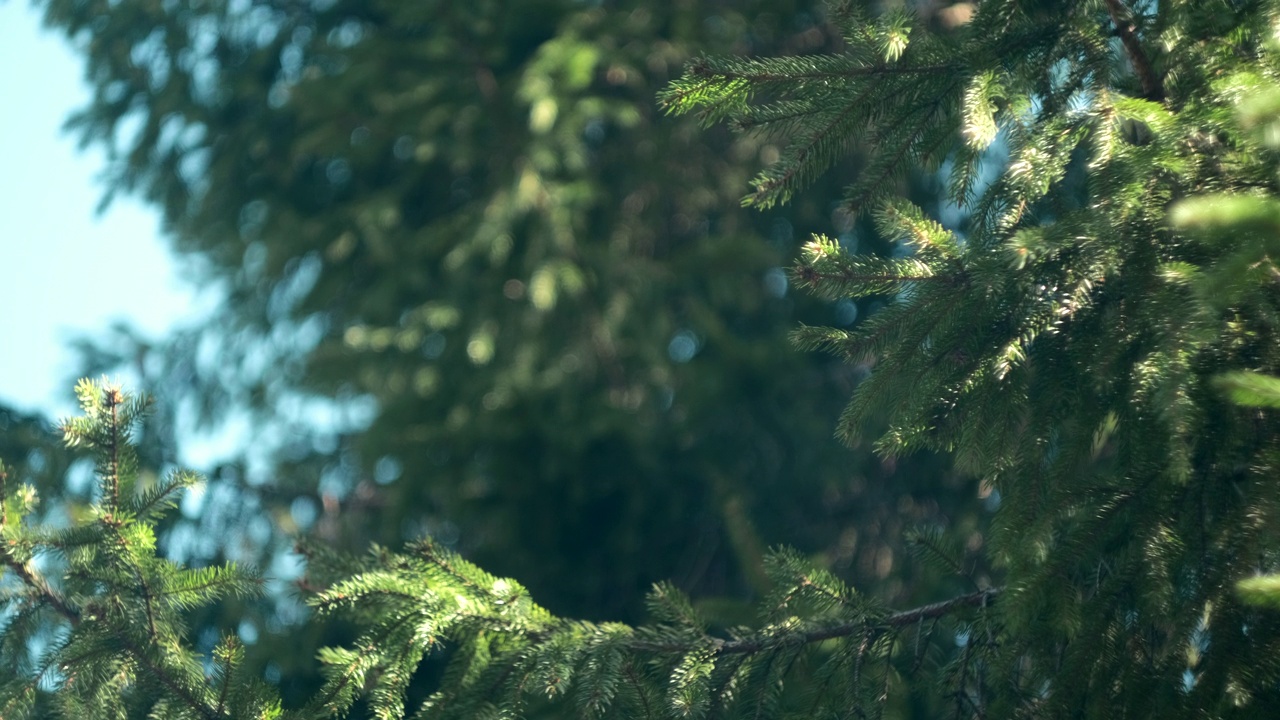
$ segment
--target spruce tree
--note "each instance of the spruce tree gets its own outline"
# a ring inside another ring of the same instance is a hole
[[[924,458],[889,466],[864,450],[853,460],[826,432],[841,406],[850,371],[828,357],[795,352],[784,339],[797,320],[851,322],[859,308],[789,293],[783,271],[797,252],[795,238],[832,225],[829,201],[849,176],[833,173],[811,200],[769,213],[743,213],[736,201],[769,143],[664,117],[652,98],[695,52],[768,52],[828,48],[840,40],[821,20],[818,0],[749,0],[690,4],[564,0],[380,2],[40,0],[48,24],[75,41],[95,97],[70,123],[77,136],[109,153],[108,187],[137,194],[161,211],[173,251],[191,264],[193,282],[228,290],[220,312],[159,342],[122,331],[95,339],[81,375],[137,373],[157,400],[157,423],[142,450],[161,464],[175,461],[177,442],[153,451],[164,434],[248,420],[251,439],[210,476],[209,513],[179,521],[174,550],[207,560],[239,556],[245,526],[273,516],[358,548],[371,541],[394,547],[428,530],[504,574],[519,568],[546,603],[568,613],[639,620],[645,587],[667,576],[702,593],[738,598],[760,583],[759,548],[775,541],[837,556],[873,583],[877,556],[903,558],[898,529],[925,516],[921,482],[936,487],[942,463]],[[951,478],[950,508],[972,497],[969,484]],[[289,548],[287,536],[256,543],[264,556]],[[890,578],[902,595],[917,583]]]
[[[986,2],[959,28],[930,28],[903,14],[867,20],[846,3],[836,9],[848,43],[842,54],[771,59],[704,58],[662,96],[669,108],[791,140],[779,163],[761,173],[747,205],[781,203],[838,158],[854,137],[875,139],[862,176],[845,199],[852,211],[868,213],[903,249],[889,258],[860,255],[817,237],[794,272],[797,281],[830,298],[890,297],[884,309],[853,329],[801,328],[796,341],[873,367],[843,416],[838,432],[851,441],[865,434],[875,413],[889,413],[876,447],[891,458],[925,450],[953,452],[959,467],[980,477],[1000,503],[985,550],[1004,582],[915,610],[891,612],[786,552],[772,558],[774,593],[762,602],[763,623],[751,629],[712,631],[670,587],[653,593],[654,626],[631,629],[556,621],[530,605],[518,586],[488,577],[428,545],[388,563],[423,578],[416,591],[400,575],[370,576],[333,586],[321,607],[377,598],[390,610],[361,647],[374,647],[433,590],[453,599],[430,615],[450,622],[417,642],[422,650],[448,635],[465,647],[423,716],[521,713],[525,700],[569,693],[588,711],[611,706],[623,715],[702,717],[730,714],[864,716],[890,709],[895,692],[934,692],[928,713],[964,717],[1267,717],[1275,712],[1280,618],[1241,599],[1267,597],[1250,576],[1276,565],[1276,418],[1259,409],[1261,374],[1277,371],[1275,266],[1277,172],[1274,115],[1276,8],[1271,2],[1130,6],[1111,1],[1055,4]],[[921,170],[946,175],[953,204],[970,212],[964,227],[949,228],[894,194],[895,180]],[[374,663],[365,655],[333,656],[338,685]],[[945,567],[959,565],[924,533],[918,545]],[[925,620],[945,618],[942,640],[925,632]]]
[[[824,237],[810,243],[793,276],[824,297],[885,298],[885,307],[852,329],[800,328],[797,341],[869,366],[838,428],[849,441],[875,431],[878,451],[891,458],[925,450],[952,452],[960,468],[979,477],[999,506],[983,550],[1001,581],[912,609],[893,610],[791,551],[773,552],[758,623],[732,628],[710,624],[676,588],[659,584],[650,595],[651,624],[636,626],[562,619],[536,605],[518,581],[494,577],[430,540],[397,554],[377,549],[355,568],[312,546],[316,609],[347,613],[362,629],[354,645],[323,652],[329,682],[297,717],[338,717],[363,697],[379,717],[793,717],[1271,717],[1280,698],[1280,615],[1269,609],[1278,557],[1276,374],[1280,375],[1275,255],[1280,238],[1277,7],[1273,2],[1212,2],[1127,6],[1119,0],[1043,3],[988,0],[961,26],[931,27],[902,14],[863,19],[847,4],[835,8],[848,45],[838,54],[774,59],[704,58],[662,96],[670,108],[792,139],[779,164],[763,171],[748,204],[781,203],[839,157],[854,135],[877,140],[846,200],[902,245],[889,257],[857,254]],[[217,694],[179,650],[177,617],[153,610],[162,576],[183,577],[146,559],[144,503],[114,489],[122,461],[101,463],[103,528],[126,516],[138,552],[125,556],[107,530],[81,531],[96,562],[78,566],[79,536],[19,534],[6,547],[63,547],[74,583],[97,572],[73,593],[57,590],[19,553],[10,565],[30,606],[68,618],[102,598],[104,635],[136,663],[187,669],[160,683],[111,668],[90,684],[180,707]],[[896,180],[920,171],[945,173],[956,205],[970,211],[964,227],[950,228],[895,194]],[[72,439],[118,448],[108,415],[137,405],[89,384],[88,420],[68,425]],[[405,689],[424,656],[448,646],[450,666],[427,702],[406,708]],[[945,572],[967,574],[943,535],[924,530],[915,544]],[[72,703],[83,697],[64,675],[107,645],[87,644],[47,681]],[[875,413],[887,413],[887,428],[874,428]]]
[[[427,531],[492,572],[518,575],[549,609],[592,619],[642,621],[645,589],[664,578],[719,606],[718,618],[750,617],[748,598],[763,588],[762,550],[777,542],[828,558],[844,577],[906,605],[949,591],[911,561],[901,542],[904,526],[953,522],[966,537],[981,529],[982,511],[971,480],[948,474],[937,456],[885,463],[866,447],[850,454],[828,432],[859,369],[790,347],[785,337],[798,320],[847,323],[869,306],[820,301],[788,289],[784,271],[810,232],[844,226],[829,203],[853,171],[833,172],[805,199],[768,213],[742,212],[737,199],[772,142],[722,131],[701,133],[694,118],[665,118],[653,97],[696,51],[776,53],[828,49],[839,41],[814,0],[734,0],[725,3],[539,2],[208,0],[196,4],[134,0],[39,0],[49,26],[67,34],[83,57],[94,98],[72,123],[80,139],[109,152],[108,187],[138,194],[162,211],[171,246],[199,285],[228,289],[225,304],[201,323],[159,341],[119,331],[94,344],[81,374],[142,376],[136,387],[156,395],[155,418],[138,449],[148,468],[175,462],[192,429],[250,423],[235,456],[211,468],[201,512],[170,515],[156,532],[166,555],[200,562],[289,560],[290,530],[307,529],[358,552],[371,540],[395,548]],[[247,654],[285,677],[287,699],[305,697],[320,678],[305,678],[317,646],[341,638],[340,629],[298,628],[296,604],[222,602],[190,620],[201,638],[245,624],[261,634]],[[880,247],[874,233],[860,233],[862,247]]]

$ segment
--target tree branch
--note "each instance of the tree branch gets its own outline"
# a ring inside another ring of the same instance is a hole
[[[73,627],[80,623],[80,612],[68,605],[63,597],[52,588],[45,579],[35,573],[13,554],[11,547],[12,541],[0,539],[4,544],[0,546],[0,556],[3,560],[4,565],[11,569],[28,587],[36,591],[51,606],[68,620]],[[7,483],[8,475],[4,466],[0,463],[0,530],[4,529],[6,521],[6,513],[4,504],[7,499]]]
[[[1127,19],[1133,13],[1119,0],[1105,0],[1108,11],[1136,74],[1142,86],[1144,97],[1153,100],[1161,100],[1164,96],[1162,82],[1153,69],[1147,56],[1135,34],[1136,25]]]
[[[155,664],[133,640],[122,632],[118,632],[114,634],[138,664],[144,667],[150,674],[152,678],[161,684],[192,710],[206,720],[217,720],[222,716],[218,714],[187,688],[173,678],[170,674],[166,672],[167,668]]]
[[[22,582],[37,593],[74,627],[79,625],[81,618],[80,612],[74,608],[38,574],[32,572],[30,568],[11,554],[7,547],[0,552],[3,556],[4,564],[9,568],[20,578]]]
[[[942,601],[895,613],[877,621],[869,619],[839,624],[799,633],[792,642],[807,644],[831,639],[847,637],[870,630],[874,635],[884,630],[908,626],[924,620],[939,618],[961,609],[973,607],[984,607],[1002,592],[1003,588],[989,588]],[[718,655],[759,652],[780,641],[776,638],[749,638],[737,640],[715,638],[710,641],[710,650]],[[659,652],[671,652],[691,649],[688,644],[656,642],[642,640],[629,644],[632,649]]]
[[[120,391],[113,387],[106,387],[104,391],[105,401],[111,411],[110,426],[109,464],[108,469],[110,486],[109,497],[104,499],[112,511],[118,510],[119,506],[120,484],[120,460],[118,407],[123,398]]]
[[[715,70],[703,64],[694,63],[689,70],[689,74],[694,76],[724,80],[743,80],[755,83],[791,83],[803,80],[817,80],[921,74],[940,74],[957,71],[963,67],[958,63],[945,63],[915,66],[875,65],[848,68],[837,70],[817,70],[786,72]]]

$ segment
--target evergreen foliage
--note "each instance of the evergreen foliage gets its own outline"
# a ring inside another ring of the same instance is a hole
[[[788,291],[785,275],[800,236],[832,228],[831,198],[851,172],[831,174],[809,200],[772,213],[743,213],[737,199],[758,162],[776,149],[760,138],[700,132],[692,120],[665,118],[652,99],[694,52],[807,53],[837,44],[815,0],[745,0],[711,3],[426,0],[422,2],[40,0],[50,26],[67,34],[83,54],[94,99],[70,124],[82,140],[107,150],[109,187],[153,202],[196,283],[227,290],[224,305],[203,323],[156,343],[123,331],[89,346],[83,375],[132,373],[157,400],[158,423],[140,450],[159,468],[178,457],[174,433],[248,421],[245,446],[209,475],[206,512],[165,529],[174,556],[245,559],[255,545],[264,565],[292,546],[285,532],[262,542],[246,525],[312,531],[353,549],[375,541],[392,548],[429,531],[492,570],[520,576],[549,606],[574,615],[640,620],[644,588],[664,577],[698,593],[738,601],[761,584],[760,548],[782,542],[836,558],[864,583],[884,582],[906,602],[927,579],[877,571],[889,552],[904,570],[900,531],[906,525],[964,516],[970,533],[983,522],[971,486],[933,457],[886,464],[865,449],[853,457],[828,435],[853,371],[821,355],[796,353],[784,340],[796,321],[849,324],[865,306],[816,302]],[[941,482],[951,491],[936,507],[918,501]],[[874,233],[861,233],[864,247],[881,246]]]
[[[760,178],[748,204],[780,203],[840,158],[854,135],[874,138],[872,154],[846,201],[902,247],[889,257],[863,256],[821,236],[807,246],[793,277],[824,297],[890,298],[884,308],[851,329],[802,327],[797,342],[871,367],[839,423],[840,436],[856,441],[888,416],[875,448],[887,457],[946,450],[1000,505],[983,551],[1002,579],[999,586],[982,585],[945,531],[922,529],[910,542],[937,573],[962,577],[976,587],[935,603],[896,612],[793,551],[771,552],[757,622],[739,627],[712,623],[678,588],[660,583],[650,595],[651,624],[637,626],[563,619],[538,606],[518,582],[490,575],[438,543],[424,540],[398,553],[377,549],[352,571],[322,551],[312,561],[315,608],[349,616],[362,632],[353,644],[323,651],[327,683],[296,717],[339,717],[363,697],[376,717],[715,717],[1269,718],[1280,700],[1280,617],[1274,610],[1280,549],[1277,294],[1273,247],[1280,235],[1280,125],[1274,119],[1280,91],[1280,6],[1262,1],[1125,5],[1119,0],[1042,3],[987,0],[963,26],[937,28],[903,13],[865,19],[848,4],[835,6],[848,48],[831,56],[697,60],[662,98],[669,108],[796,140]],[[4,641],[5,660],[23,681],[5,691],[16,707],[28,707],[45,684],[66,708],[198,717],[229,716],[218,687],[245,704],[237,717],[271,716],[275,702],[248,682],[207,681],[182,643],[180,607],[254,585],[233,567],[193,576],[154,558],[150,509],[187,481],[182,475],[146,494],[129,487],[128,425],[143,406],[111,388],[85,383],[80,390],[87,418],[67,423],[68,438],[97,452],[101,493],[91,520],[59,533],[9,523],[29,510],[30,492],[6,495],[5,552],[16,589],[9,602],[33,639],[49,616],[71,629],[49,632],[52,663],[28,659],[29,643]],[[947,173],[954,205],[971,211],[963,228],[947,227],[896,194],[894,179],[922,169]],[[424,655],[452,648],[439,688],[421,706],[405,700]],[[32,561],[37,548],[57,551],[69,570],[58,587]]]
[[[157,400],[139,452],[145,469],[178,463],[193,435],[228,425],[237,447],[206,472],[207,491],[156,529],[165,556],[190,563],[254,562],[274,576],[288,573],[293,532],[310,532],[354,553],[374,541],[394,550],[425,532],[496,574],[516,575],[546,607],[573,617],[639,622],[650,584],[670,578],[721,623],[750,617],[749,597],[764,590],[763,549],[791,545],[898,604],[917,604],[959,588],[917,569],[901,541],[903,529],[919,522],[952,528],[962,540],[981,533],[986,518],[974,484],[934,455],[884,462],[865,447],[850,453],[829,432],[860,369],[791,347],[785,337],[797,322],[849,325],[872,305],[814,300],[794,291],[784,276],[801,239],[820,229],[881,251],[885,243],[830,204],[856,168],[840,167],[786,209],[743,213],[737,200],[760,160],[776,153],[776,143],[722,131],[700,132],[695,119],[664,117],[653,97],[694,53],[811,53],[839,43],[816,0],[733,0],[713,3],[319,0],[38,0],[50,28],[66,34],[82,57],[93,98],[71,123],[73,132],[111,157],[106,185],[154,204],[189,280],[224,298],[216,312],[158,342],[123,329],[86,342],[81,376],[122,376]],[[245,624],[260,634],[247,657],[281,675],[286,702],[308,697],[321,679],[311,673],[317,647],[346,639],[342,626],[301,625],[301,606],[270,590],[261,602],[222,601],[190,619],[201,642]],[[43,507],[83,507],[82,492],[50,495]]]
[[[4,564],[3,633],[0,637],[0,716],[8,718],[43,717],[121,718],[152,717],[200,719],[277,717],[280,709],[276,692],[243,667],[243,647],[235,637],[225,638],[204,663],[190,651],[184,632],[184,613],[224,597],[257,594],[262,583],[255,573],[234,565],[187,569],[156,557],[155,520],[174,506],[181,492],[199,479],[191,473],[177,472],[148,487],[139,484],[132,433],[147,404],[111,385],[82,381],[76,389],[84,415],[62,424],[67,444],[89,448],[96,463],[97,496],[87,515],[65,526],[28,522],[37,501],[33,486],[13,487],[0,466],[0,554]]]
[[[887,308],[851,330],[805,326],[794,335],[800,344],[876,365],[840,419],[840,434],[851,441],[864,435],[874,414],[889,412],[889,426],[875,446],[889,456],[944,449],[1001,498],[986,552],[1009,581],[998,607],[1001,641],[981,650],[993,680],[972,690],[973,714],[1122,717],[1269,714],[1276,691],[1277,622],[1240,606],[1234,582],[1275,561],[1276,421],[1226,404],[1218,387],[1256,400],[1272,389],[1268,381],[1242,372],[1276,370],[1276,297],[1272,286],[1276,153],[1268,137],[1276,72],[1276,7],[1266,2],[1125,4],[1111,0],[1071,3],[981,2],[968,25],[949,33],[897,16],[868,20],[842,5],[847,51],[819,59],[703,59],[663,96],[671,109],[793,139],[782,160],[759,175],[749,205],[779,203],[838,158],[850,136],[874,138],[868,169],[845,197],[851,208],[872,213],[885,236],[899,238],[903,252],[889,259],[854,256],[821,236],[808,245],[794,275],[798,282],[830,297],[894,296]],[[963,228],[945,229],[894,195],[892,178],[921,169],[941,169],[954,204],[971,212]]]
[[[714,633],[684,593],[667,583],[656,585],[648,599],[653,624],[640,626],[561,619],[535,604],[519,582],[496,578],[431,540],[418,541],[400,555],[378,548],[355,564],[314,545],[302,548],[312,559],[312,580],[328,584],[310,600],[321,614],[340,612],[353,618],[362,635],[350,648],[327,648],[319,654],[328,681],[305,707],[284,711],[277,691],[245,668],[243,644],[231,634],[205,656],[192,651],[184,613],[230,595],[247,596],[260,592],[261,578],[233,565],[187,569],[157,556],[154,526],[199,477],[180,471],[148,488],[139,483],[132,434],[149,403],[111,384],[85,380],[76,389],[84,414],[62,424],[68,446],[88,448],[96,463],[98,486],[89,515],[63,528],[30,520],[37,499],[33,487],[1,484],[6,626],[0,650],[5,676],[0,692],[2,717],[165,718],[343,718],[362,697],[376,718],[405,717],[405,693],[425,656],[455,646],[438,690],[415,711],[414,717],[520,717],[564,699],[583,716],[704,717],[731,707],[754,716],[773,715],[795,702],[780,692],[797,663],[813,665],[802,682],[811,688],[817,709],[878,706],[892,678],[874,665],[891,663],[896,647],[910,637],[914,651],[901,650],[900,662],[922,663],[940,618],[966,608],[984,608],[999,592],[990,588],[906,612],[892,613],[792,551],[771,552],[765,567],[773,590],[763,600],[760,626]],[[981,620],[970,632],[987,632]]]
[[[345,608],[362,619],[369,630],[348,650],[328,650],[320,656],[329,668],[329,682],[314,703],[328,713],[346,710],[361,687],[368,689],[376,718],[404,717],[404,689],[422,657],[445,642],[458,645],[438,689],[412,715],[425,718],[524,717],[549,701],[564,701],[575,715],[594,717],[699,718],[727,716],[772,717],[817,713],[819,717],[880,713],[898,672],[938,658],[932,644],[940,617],[975,609],[975,621],[964,628],[976,640],[993,632],[983,611],[1000,591],[983,590],[896,614],[791,551],[771,552],[766,567],[773,590],[761,601],[759,625],[714,632],[684,594],[669,584],[657,584],[648,597],[652,624],[635,627],[614,623],[593,623],[557,618],[533,603],[525,589],[512,580],[495,578],[430,541],[415,544],[405,555],[379,556],[370,570],[328,587],[314,602],[323,613]],[[945,669],[957,692],[965,693],[976,669],[967,653]]]

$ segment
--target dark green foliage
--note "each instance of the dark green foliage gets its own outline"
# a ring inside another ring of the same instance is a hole
[[[85,414],[62,424],[68,446],[89,448],[98,468],[95,499],[86,518],[65,528],[33,521],[34,489],[12,487],[0,467],[6,627],[0,651],[5,673],[0,700],[3,717],[164,718],[344,718],[359,700],[377,717],[518,717],[542,712],[565,700],[581,716],[701,718],[731,713],[755,717],[799,710],[801,698],[824,714],[846,707],[873,713],[883,705],[894,649],[918,667],[932,647],[940,618],[973,609],[980,623],[996,590],[980,591],[906,612],[892,613],[791,550],[770,552],[763,565],[771,591],[762,601],[758,625],[713,629],[684,593],[669,584],[657,584],[648,597],[653,624],[640,626],[561,619],[535,604],[520,583],[492,576],[434,541],[420,541],[398,555],[375,547],[365,560],[348,559],[307,543],[301,549],[312,561],[307,585],[328,584],[310,602],[323,615],[338,613],[352,620],[361,635],[349,648],[327,648],[320,653],[327,682],[303,707],[284,711],[276,692],[247,667],[243,642],[229,635],[205,655],[192,651],[184,616],[228,596],[250,596],[260,591],[261,579],[230,564],[189,570],[156,556],[154,527],[198,477],[180,472],[148,488],[139,483],[133,434],[149,403],[110,384],[82,381],[76,388]],[[405,705],[405,696],[424,658],[453,647],[437,690],[416,709]]]
[[[157,433],[247,417],[253,446],[210,473],[210,499],[230,497],[195,530],[179,520],[173,552],[193,553],[191,535],[226,537],[210,560],[234,556],[256,514],[354,549],[373,541],[394,548],[424,532],[451,542],[485,567],[521,577],[556,610],[596,618],[640,619],[644,588],[668,576],[685,588],[738,601],[761,586],[760,548],[783,542],[838,559],[866,582],[880,582],[876,557],[902,554],[896,533],[912,521],[946,522],[919,500],[946,472],[934,457],[887,466],[864,449],[854,460],[829,435],[851,378],[840,362],[795,352],[784,340],[797,318],[828,324],[836,314],[830,304],[788,295],[783,271],[802,236],[833,227],[830,199],[852,173],[833,174],[814,198],[777,213],[743,213],[736,199],[761,158],[777,154],[774,141],[698,130],[695,122],[663,116],[653,97],[695,52],[810,53],[839,43],[815,2],[650,3],[530,2],[174,2],[44,0],[48,23],[83,42],[94,102],[71,122],[84,141],[111,148],[110,187],[153,200],[200,283],[226,288],[226,305],[206,323],[155,345],[123,332],[102,340],[84,374],[138,369],[164,416]],[[947,475],[949,512],[977,528],[971,483]],[[155,434],[144,447],[157,465],[174,461],[174,442],[159,453]],[[916,595],[905,578],[894,578],[892,593]],[[881,244],[873,232],[859,232],[864,248]],[[263,557],[292,544],[274,537]],[[846,303],[844,324],[859,310]]]
[[[324,651],[329,681],[314,703],[319,712],[342,712],[364,688],[369,689],[375,717],[403,717],[403,689],[423,656],[447,643],[459,646],[438,690],[411,716],[428,718],[520,717],[546,701],[564,701],[587,717],[701,718],[730,716],[763,717],[817,712],[819,717],[879,714],[893,676],[894,652],[917,667],[931,649],[936,623],[944,616],[975,609],[978,622],[965,632],[988,632],[985,608],[999,591],[980,591],[907,612],[892,613],[790,551],[771,553],[766,566],[773,591],[762,601],[760,624],[713,633],[681,592],[666,584],[657,585],[648,597],[654,624],[635,627],[558,619],[532,602],[524,588],[511,580],[495,578],[433,543],[424,541],[400,556],[378,552],[372,569],[320,592],[314,603],[323,613],[341,609],[357,615],[369,629],[350,649]],[[958,689],[968,691],[971,670],[963,657],[949,671]]]
[[[849,136],[877,139],[871,171],[845,198],[853,209],[872,209],[886,237],[900,238],[905,253],[886,259],[855,256],[823,237],[811,242],[794,274],[798,282],[828,297],[894,296],[893,303],[854,329],[804,328],[795,335],[800,344],[876,366],[840,420],[841,436],[856,441],[883,412],[890,418],[876,448],[891,457],[926,450],[954,452],[958,463],[998,494],[1001,510],[985,551],[1010,582],[998,606],[1003,639],[984,661],[1002,680],[974,690],[972,713],[1080,716],[1267,714],[1273,709],[1280,626],[1239,606],[1233,582],[1275,561],[1276,421],[1223,403],[1220,386],[1258,405],[1268,382],[1243,371],[1275,372],[1278,363],[1273,265],[1274,208],[1278,164],[1263,130],[1279,64],[1268,39],[1275,34],[1275,8],[1266,3],[1171,3],[1136,11],[1110,0],[1027,8],[1017,2],[983,2],[967,26],[942,33],[892,17],[870,24],[848,12],[848,51],[823,59],[703,60],[663,97],[674,109],[797,138],[791,151],[757,180],[756,205],[782,200],[838,157]],[[945,169],[954,205],[971,210],[965,227],[950,233],[892,194],[882,180],[923,166]],[[996,142],[1008,158],[991,182],[981,164],[997,161]]]
[[[187,2],[42,0],[48,23],[79,41],[96,99],[71,124],[84,141],[111,149],[110,187],[143,196],[162,209],[173,243],[197,283],[225,292],[225,301],[207,321],[156,343],[118,330],[88,345],[82,375],[132,373],[157,401],[155,421],[139,449],[145,468],[175,464],[186,436],[226,422],[245,431],[231,458],[206,470],[210,482],[199,514],[169,516],[157,531],[166,556],[195,562],[258,561],[264,570],[289,564],[294,532],[306,532],[355,554],[373,541],[394,550],[427,533],[494,573],[515,576],[556,613],[596,620],[641,621],[645,589],[668,577],[722,623],[750,616],[749,599],[768,588],[760,560],[769,544],[792,545],[899,603],[925,602],[953,589],[916,572],[899,538],[916,521],[981,534],[986,519],[969,480],[932,455],[885,463],[866,446],[852,454],[832,438],[832,425],[859,371],[825,356],[798,352],[785,341],[795,322],[848,324],[869,306],[810,299],[789,289],[784,272],[803,238],[818,230],[884,250],[876,233],[835,212],[830,202],[855,169],[843,167],[786,210],[743,212],[737,198],[762,159],[775,156],[782,142],[697,128],[695,120],[664,116],[653,97],[695,53],[813,53],[841,42],[816,1],[739,0],[711,3],[496,1]],[[211,606],[193,625],[225,633],[252,623],[262,640],[246,650],[251,662],[274,662],[291,701],[305,698],[320,679],[308,676],[316,647],[348,638],[342,627],[300,630],[298,605],[269,592],[269,604]]]
[[[953,529],[926,527],[908,537],[932,586],[965,587],[950,598],[900,612],[792,550],[765,554],[755,621],[720,622],[672,584],[658,584],[649,596],[651,625],[629,625],[565,619],[539,606],[519,582],[493,576],[432,539],[353,562],[315,552],[309,572],[317,610],[349,617],[359,637],[321,653],[327,683],[297,715],[330,718],[365,702],[376,717],[645,717],[1266,718],[1280,703],[1280,629],[1274,573],[1280,563],[1280,422],[1275,415],[1280,317],[1273,264],[1280,168],[1274,109],[1280,92],[1280,9],[1270,2],[1171,3],[1130,8],[1120,1],[1029,3],[989,0],[964,24],[930,23],[900,13],[867,20],[846,3],[834,8],[847,45],[833,55],[764,59],[702,59],[662,96],[670,109],[794,139],[747,201],[761,206],[787,200],[863,138],[873,139],[870,159],[847,197],[849,212],[870,211],[880,235],[898,244],[888,256],[861,255],[823,236],[808,244],[792,275],[819,296],[884,302],[883,308],[852,328],[804,327],[795,333],[802,347],[825,349],[868,370],[839,423],[840,435],[853,443],[871,434],[888,461],[924,452],[950,452],[998,508],[991,532],[958,542]],[[947,174],[952,204],[969,212],[961,227],[945,227],[888,181],[922,169]],[[406,702],[425,657],[446,649],[447,668],[425,702]],[[129,611],[110,616],[111,637],[147,620],[148,584],[119,581],[134,593]],[[105,550],[106,536],[58,535],[69,559]],[[20,563],[9,565],[40,607],[63,603]],[[96,448],[114,442],[100,423],[111,401],[86,406],[96,417],[78,425]],[[104,555],[104,572],[145,577],[155,562]],[[213,687],[183,676],[176,649],[155,661],[176,663],[178,699]],[[180,637],[177,616],[159,616],[165,643]],[[130,526],[148,551],[144,524]]]
[[[871,23],[851,1],[836,6],[833,19],[845,33],[846,51],[836,55],[750,59],[730,57],[705,57],[689,65],[685,76],[659,95],[667,107],[684,112],[695,108],[707,123],[728,120],[741,129],[787,142],[779,162],[768,167],[755,181],[756,191],[743,202],[764,208],[789,200],[797,189],[809,184],[847,151],[863,145],[872,153],[851,195],[859,206],[893,193],[896,180],[913,166],[940,162],[950,148],[949,116],[954,115],[962,74],[955,43],[948,34],[911,33],[912,16],[893,12]],[[911,52],[904,58],[909,39]]]

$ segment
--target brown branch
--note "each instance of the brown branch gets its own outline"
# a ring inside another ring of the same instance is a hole
[[[892,614],[879,620],[869,619],[844,623],[803,632],[790,639],[770,638],[749,638],[737,640],[711,639],[709,645],[712,652],[718,655],[759,652],[780,642],[793,642],[805,644],[846,637],[869,631],[874,635],[885,630],[903,627],[925,620],[940,618],[961,609],[976,607],[985,607],[1002,592],[1003,588],[990,588]],[[641,651],[664,652],[686,651],[692,648],[688,643],[658,642],[641,640],[628,644],[630,648]]]
[[[919,276],[880,274],[862,274],[839,272],[823,272],[806,268],[797,272],[806,285],[819,285],[825,281],[840,281],[850,283],[879,283],[883,282],[896,283],[919,282],[935,282],[951,280],[951,276],[943,275],[931,275]]]
[[[1142,87],[1144,97],[1156,101],[1163,99],[1164,93],[1161,80],[1155,72],[1135,33],[1136,25],[1127,18],[1133,14],[1119,0],[1104,0],[1114,25]]]
[[[217,720],[223,715],[217,714],[197,697],[191,694],[190,690],[179,683],[166,673],[164,668],[155,664],[147,657],[142,648],[137,645],[127,636],[122,632],[115,635],[122,643],[131,656],[150,673],[153,678],[158,681],[196,713],[207,720]]]
[[[232,639],[228,639],[228,648],[225,661],[223,665],[223,677],[222,686],[220,689],[218,703],[215,712],[218,715],[223,715],[230,684],[232,680],[233,668],[232,658],[234,650],[232,645],[235,641]]]
[[[109,386],[104,389],[105,401],[111,412],[109,458],[108,470],[110,485],[110,497],[104,499],[112,511],[119,508],[120,483],[119,436],[119,428],[118,407],[123,398],[120,390]]]
[[[942,617],[949,614],[956,609],[976,606],[985,608],[989,603],[1003,592],[1003,587],[995,587],[978,591],[894,614],[887,619],[886,624],[895,628],[923,620],[929,620]]]
[[[80,612],[69,605],[66,601],[44,578],[33,572],[22,562],[12,555],[8,548],[4,548],[2,552],[4,563],[9,568],[29,587],[34,590],[52,607],[60,614],[74,627],[79,625],[81,618]]]
[[[825,79],[921,74],[940,74],[959,70],[962,66],[957,63],[944,63],[940,64],[919,66],[899,66],[879,65],[867,66],[828,71],[824,70],[803,71],[791,73],[715,71],[708,68],[691,68],[691,74],[719,78],[725,80],[742,80],[750,82],[794,82],[800,80]]]

